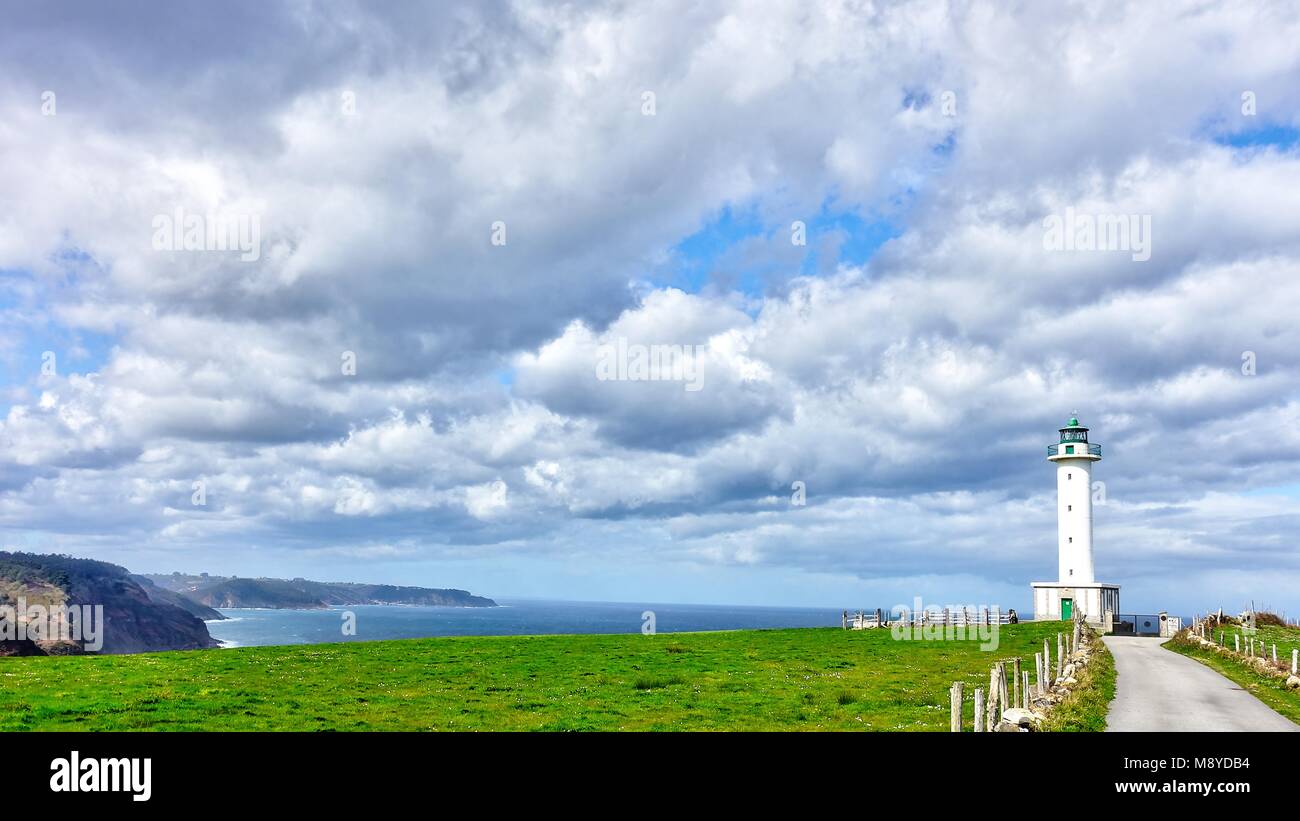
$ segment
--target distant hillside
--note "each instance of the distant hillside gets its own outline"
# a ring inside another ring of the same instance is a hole
[[[159,586],[146,576],[133,574],[130,578],[140,584],[152,600],[176,606],[205,621],[218,620],[225,620],[226,616],[211,607],[165,587]]]
[[[102,605],[104,621],[102,628],[103,644],[100,653],[113,654],[180,649],[198,649],[220,646],[210,635],[196,606],[177,606],[175,594],[138,580],[122,567],[104,562],[58,555],[0,552],[0,604],[15,605],[20,597],[30,606]],[[80,644],[55,640],[33,641],[0,641],[0,655],[79,654],[85,650]]]
[[[153,574],[144,577],[155,585],[208,607],[238,608],[312,609],[343,605],[381,604],[465,607],[497,607],[493,600],[456,589],[440,589],[357,583],[320,582],[297,578],[290,580],[279,579],[226,577],[174,573],[169,575]]]

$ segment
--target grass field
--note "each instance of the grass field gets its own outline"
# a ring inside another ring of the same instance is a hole
[[[1209,666],[1250,692],[1273,709],[1296,723],[1300,723],[1300,690],[1287,690],[1283,679],[1267,676],[1249,668],[1236,658],[1220,654],[1191,642],[1175,639],[1164,644],[1167,648],[1196,659]],[[1300,628],[1260,627],[1254,636],[1265,643],[1271,659],[1271,646],[1277,644],[1279,659],[1289,664],[1292,649],[1300,648]],[[1224,626],[1224,643],[1229,648],[1234,647],[1233,635],[1240,632],[1238,628]],[[1247,637],[1242,635],[1242,648],[1247,646]],[[1219,631],[1215,629],[1213,639],[1219,641]]]
[[[971,694],[975,685],[987,686],[989,667],[997,660],[1021,656],[1033,670],[1032,652],[1065,627],[1062,623],[1003,626],[997,652],[982,652],[975,641],[894,641],[888,630],[803,629],[679,634],[448,638],[161,653],[128,656],[0,658],[0,730],[947,730],[949,722],[948,689],[958,679],[967,683],[967,728],[972,720]]]

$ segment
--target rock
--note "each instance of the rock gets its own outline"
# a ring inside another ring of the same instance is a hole
[[[1300,689],[1300,676],[1294,675],[1289,675],[1284,684],[1290,689]]]
[[[1062,682],[1062,686],[1070,687],[1078,684],[1077,678],[1072,677],[1066,677]]]
[[[1076,671],[1076,665],[1072,663],[1068,664],[1064,667],[1063,674],[1064,678],[1068,679],[1072,677]]]
[[[42,656],[47,654],[36,643],[28,639],[13,639],[11,640],[0,640],[0,656]]]
[[[1014,724],[1020,727],[1036,727],[1042,720],[1042,716],[1024,708],[1012,708],[1002,712],[1002,722]]]
[[[1006,721],[999,721],[995,727],[993,732],[1029,732],[1029,730],[1021,727],[1019,725]]]

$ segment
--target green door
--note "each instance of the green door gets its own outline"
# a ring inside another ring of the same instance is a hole
[[[1063,598],[1061,601],[1061,616],[1062,620],[1069,620],[1072,618],[1073,602],[1071,598]]]

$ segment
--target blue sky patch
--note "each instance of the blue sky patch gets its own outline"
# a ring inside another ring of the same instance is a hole
[[[1215,134],[1212,139],[1216,144],[1237,148],[1250,148],[1271,147],[1283,150],[1291,150],[1300,138],[1300,129],[1290,125],[1278,124],[1267,124],[1252,128]]]
[[[789,222],[761,218],[757,208],[725,207],[713,220],[672,248],[668,264],[652,278],[654,285],[676,287],[693,294],[712,284],[753,297],[763,296],[770,285],[797,276],[815,276],[833,272],[839,264],[862,265],[885,243],[903,233],[895,220],[865,217],[855,210],[833,208],[827,199],[816,214],[804,219],[806,244],[794,245],[792,223],[801,217],[791,214]]]

